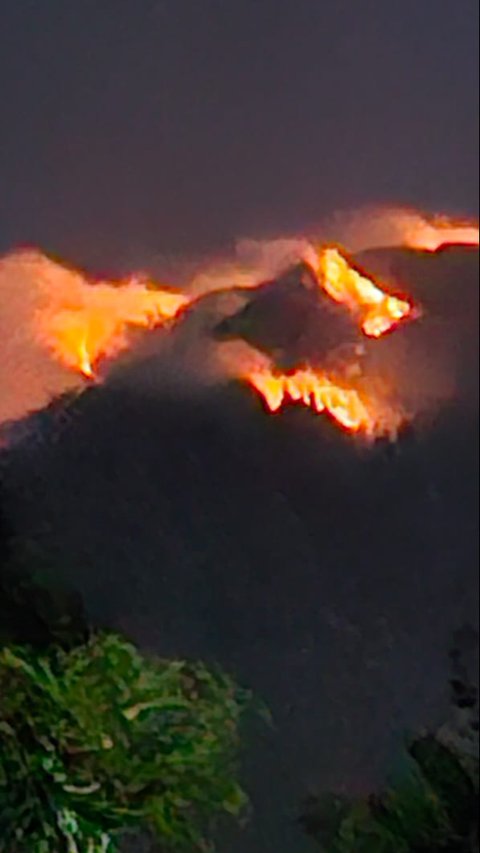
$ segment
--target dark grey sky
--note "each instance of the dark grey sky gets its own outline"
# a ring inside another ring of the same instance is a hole
[[[478,159],[478,1],[473,0],[228,0],[3,0],[0,16],[0,250],[26,241],[79,261],[108,267],[124,260],[145,261],[156,252],[193,252],[216,247],[238,235],[267,233],[302,226],[337,209],[385,201],[475,214],[477,210]]]

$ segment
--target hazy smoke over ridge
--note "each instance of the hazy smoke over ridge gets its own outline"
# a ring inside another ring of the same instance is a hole
[[[339,242],[351,253],[372,247],[402,245],[434,251],[443,242],[478,243],[478,227],[464,223],[454,224],[445,219],[430,220],[413,211],[390,208],[339,214],[313,231],[311,237],[283,237],[267,240],[239,239],[232,257],[199,264],[182,288],[188,302],[204,297],[177,327],[173,336],[161,330],[152,332],[139,348],[138,356],[150,353],[153,360],[165,356],[165,375],[171,372],[172,365],[179,381],[187,381],[188,374],[211,381],[222,372],[227,376],[235,373],[235,365],[240,358],[255,363],[262,358],[241,340],[222,348],[220,361],[215,358],[215,347],[207,334],[219,318],[234,313],[248,296],[242,297],[241,289],[251,288],[282,273],[288,267],[300,261],[314,264],[315,254],[314,245],[323,242]],[[54,396],[73,388],[81,388],[86,380],[56,359],[38,332],[38,313],[51,310],[52,305],[76,318],[75,312],[105,296],[109,324],[116,311],[118,315],[117,343],[104,351],[114,353],[132,343],[131,331],[136,325],[151,328],[176,312],[168,308],[159,316],[151,305],[160,291],[145,289],[145,285],[130,282],[129,289],[139,288],[146,303],[142,308],[140,320],[132,308],[115,309],[117,303],[126,304],[127,288],[107,283],[91,283],[79,273],[69,271],[35,252],[10,254],[0,261],[0,422],[20,418],[28,412],[43,406]],[[166,298],[179,307],[184,300],[181,294],[167,294]],[[120,360],[117,375],[128,357]],[[100,323],[96,317],[96,333]]]

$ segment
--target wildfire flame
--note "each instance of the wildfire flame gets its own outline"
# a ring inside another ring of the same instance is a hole
[[[368,436],[395,435],[401,422],[402,418],[399,412],[357,389],[338,382],[320,371],[307,368],[288,374],[275,373],[271,368],[263,367],[251,371],[245,375],[245,379],[261,396],[270,412],[276,412],[288,401],[299,402],[319,414],[326,411],[342,428],[349,432],[362,432]]]
[[[405,223],[404,240],[404,245],[410,248],[430,252],[435,252],[447,245],[479,246],[480,240],[480,233],[478,225],[461,223],[445,217],[438,217],[431,221],[423,220],[419,217]]]
[[[319,289],[350,312],[365,335],[376,340],[407,319],[417,318],[418,310],[407,298],[399,298],[349,262],[348,255],[331,240],[337,235],[350,253],[371,247],[404,246],[432,253],[447,245],[479,246],[479,224],[423,215],[417,211],[399,208],[376,208],[337,215],[322,227],[323,244],[318,236],[241,241],[231,263],[214,262],[189,278],[193,265],[180,266],[183,293],[155,285],[139,275],[122,282],[90,282],[85,276],[55,262],[35,250],[20,250],[0,259],[3,334],[0,378],[2,386],[0,420],[19,416],[48,400],[50,395],[79,384],[62,366],[88,379],[98,379],[98,361],[105,357],[112,357],[133,344],[130,330],[137,328],[149,329],[166,324],[186,305],[214,291],[246,290],[274,280],[290,266],[303,261],[314,271]],[[275,411],[288,401],[298,401],[317,412],[327,412],[343,429],[373,435],[383,431],[394,434],[401,416],[390,409],[391,392],[360,378],[355,364],[340,369],[337,348],[333,369],[306,368],[291,374],[281,374],[267,361],[232,356],[226,367],[218,353],[227,345],[212,341],[205,330],[205,351],[213,349],[223,372],[249,382],[264,399],[268,410]],[[207,313],[200,308],[197,318],[205,320]],[[241,339],[235,341],[237,347],[247,343]]]
[[[478,222],[464,219],[456,219],[446,215],[428,215],[414,209],[386,206],[379,206],[335,213],[331,220],[324,223],[323,228],[324,239],[334,242],[338,241],[353,253],[373,248],[401,246],[421,251],[434,252],[447,245],[468,246],[479,246],[479,229]]]
[[[370,437],[384,435],[395,436],[403,419],[403,414],[376,396],[367,393],[352,382],[356,366],[345,367],[345,375],[339,380],[321,371],[308,367],[286,374],[274,371],[270,365],[264,364],[245,372],[244,378],[261,396],[270,412],[278,411],[288,401],[299,402],[318,414],[326,412],[346,431],[354,433],[362,432]],[[379,338],[413,312],[411,304],[385,292],[371,280],[352,267],[338,248],[320,247],[313,263],[319,284],[330,298],[343,305],[359,318],[361,329],[366,336]]]
[[[89,284],[79,275],[66,270],[54,271],[47,269],[39,272],[45,298],[42,307],[36,312],[35,323],[36,335],[64,365],[80,372],[87,378],[93,378],[97,361],[103,356],[116,354],[128,346],[127,331],[133,327],[150,329],[174,317],[189,300],[185,295],[171,291],[148,288],[145,284],[133,279],[123,285],[115,286],[107,283]]]
[[[128,346],[127,330],[133,327],[152,328],[175,316],[193,297],[171,291],[148,288],[145,283],[133,279],[122,285],[104,283],[90,284],[79,274],[57,267],[37,265],[34,270],[45,298],[36,315],[36,337],[47,345],[59,361],[90,379],[95,378],[95,365],[101,357],[114,355]],[[340,380],[309,367],[290,374],[277,374],[268,363],[256,365],[248,374],[239,366],[236,375],[247,380],[262,396],[269,411],[276,411],[288,400],[302,403],[317,413],[327,412],[341,427],[350,432],[361,432],[369,436],[396,432],[399,422],[398,414],[352,384],[352,378],[347,370]],[[337,248],[322,247],[318,251],[315,271],[320,285],[329,297],[342,304],[358,317],[364,334],[379,338],[411,312],[411,305],[386,293],[371,280],[354,269]]]
[[[36,318],[36,337],[49,347],[60,362],[90,378],[94,377],[95,365],[102,356],[116,354],[128,345],[127,332],[130,327],[152,328],[175,316],[182,307],[195,297],[195,292],[188,295],[172,291],[149,288],[146,284],[133,279],[122,285],[103,283],[92,285],[78,274],[65,270],[60,274],[50,271],[43,281],[48,299]],[[413,313],[409,302],[387,293],[379,286],[352,266],[339,248],[321,246],[315,249],[310,246],[307,261],[313,265],[321,287],[335,301],[342,304],[358,318],[363,333],[368,337],[379,338]],[[479,245],[479,226],[459,224],[444,218],[429,221],[418,214],[398,212],[388,218],[402,234],[401,239],[404,245],[433,252],[447,243]],[[223,275],[218,283],[213,282],[213,289],[223,287]]]
[[[321,248],[318,253],[318,261],[316,271],[321,285],[325,291],[333,300],[344,305],[353,313],[359,316],[362,330],[366,336],[378,338],[390,330],[411,313],[412,307],[408,302],[388,294],[375,285],[372,280],[362,275],[350,265],[346,258],[335,248]]]

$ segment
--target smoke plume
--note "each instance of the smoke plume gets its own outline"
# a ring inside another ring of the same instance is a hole
[[[28,412],[43,407],[54,396],[109,374],[112,382],[136,382],[144,392],[148,385],[154,392],[159,382],[175,386],[177,392],[191,393],[192,388],[254,373],[256,377],[273,369],[271,359],[241,338],[220,343],[212,333],[221,320],[241,312],[251,297],[252,288],[281,276],[284,271],[302,262],[318,270],[320,244],[342,244],[349,253],[372,248],[403,246],[432,254],[445,244],[478,245],[478,226],[391,207],[336,215],[306,236],[287,236],[269,240],[239,239],[231,256],[199,263],[175,289],[150,283],[145,276],[132,276],[120,282],[96,282],[45,257],[39,252],[14,252],[0,261],[0,423],[21,418]],[[399,336],[395,345],[387,337],[381,349],[369,348],[375,369],[392,361],[411,364],[405,352],[409,336]],[[389,328],[378,314],[378,296],[367,279],[363,326],[381,334]],[[337,295],[334,271],[329,296],[352,310],[352,294]],[[432,388],[439,373],[429,359],[430,372],[424,382]],[[446,368],[442,365],[443,376],[437,385],[450,388]],[[354,313],[359,294],[352,279]],[[408,294],[409,280],[399,283]],[[418,377],[422,377],[422,365],[418,366]],[[409,304],[397,300],[399,307]]]

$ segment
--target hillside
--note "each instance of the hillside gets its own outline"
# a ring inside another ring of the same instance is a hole
[[[20,536],[34,543],[39,560],[70,580],[84,593],[91,614],[161,654],[199,657],[218,661],[263,697],[272,710],[277,729],[261,734],[246,759],[247,784],[253,792],[255,812],[251,827],[220,849],[225,853],[299,853],[310,848],[290,822],[294,807],[310,786],[363,789],[382,772],[400,731],[437,720],[444,702],[445,656],[450,633],[463,622],[478,620],[477,532],[478,486],[476,384],[478,252],[451,249],[434,256],[400,250],[380,250],[358,260],[410,294],[423,307],[424,319],[366,347],[366,370],[382,366],[418,417],[396,444],[363,445],[322,418],[296,408],[268,417],[254,391],[234,380],[179,395],[171,385],[155,385],[156,341],[117,371],[110,380],[30,420],[30,428],[2,459],[12,525]],[[276,303],[275,321],[265,333],[264,349],[277,349],[278,330],[290,323],[290,293],[273,289],[268,297]],[[265,307],[265,294],[250,292],[247,304],[258,347]],[[180,320],[176,339],[188,351],[188,326],[199,325],[192,312],[207,311],[200,303]],[[225,314],[212,308],[207,325],[213,337]],[[245,325],[231,320],[229,333],[243,336]],[[321,311],[308,332],[313,337],[325,318]],[[288,357],[292,345],[287,336],[281,340]],[[166,338],[158,334],[159,353]]]

